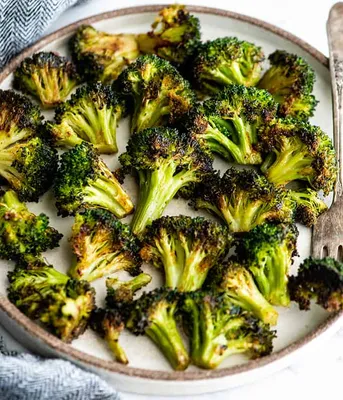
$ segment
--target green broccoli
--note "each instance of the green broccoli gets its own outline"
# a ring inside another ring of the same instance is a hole
[[[268,90],[279,104],[279,115],[282,117],[290,116],[306,120],[313,115],[318,102],[312,94],[315,78],[315,73],[311,66],[302,58],[296,55],[278,50],[268,56],[271,66],[266,72],[258,84],[259,88]]]
[[[69,275],[77,279],[82,279],[91,281],[124,269],[133,275],[138,275],[140,271],[141,260],[139,256],[139,247],[138,240],[133,236],[129,227],[115,218],[113,214],[106,210],[100,209],[89,209],[82,212],[77,213],[73,224],[70,242],[74,255],[73,263],[69,271]]]
[[[139,56],[139,50],[135,35],[131,34],[112,34],[99,31],[89,25],[82,25],[77,30],[70,40],[69,45],[72,57],[77,65],[79,71],[85,81],[96,81],[109,82],[116,79],[123,69],[131,62]]]
[[[288,277],[290,267],[293,262],[293,257],[297,255],[296,246],[298,235],[298,231],[295,225],[291,224],[278,224],[266,223],[256,227],[239,240],[236,247],[236,252],[239,258],[248,268],[252,274],[257,285],[260,291],[267,301],[274,305],[289,306]]]
[[[48,136],[56,146],[72,147],[85,141],[92,143],[97,150],[101,153],[112,154],[118,151],[116,135],[116,130],[118,122],[126,113],[126,109],[125,102],[112,90],[111,86],[106,86],[99,82],[92,84],[88,84],[78,89],[71,97],[72,98],[55,109],[55,121],[46,123]]]
[[[142,233],[145,227],[161,216],[166,206],[181,189],[186,189],[204,179],[212,169],[212,161],[201,149],[198,143],[187,135],[170,128],[152,128],[131,136],[127,146],[127,152],[121,155],[119,159],[126,170],[134,170],[138,176],[140,189],[138,203],[132,222],[133,233]]]
[[[145,233],[140,254],[145,262],[151,262],[156,268],[160,268],[164,270],[165,278],[165,286],[178,289],[180,291],[191,291],[201,288],[210,269],[223,260],[229,250],[232,238],[225,227],[221,225],[201,217],[192,218],[188,216],[175,216],[173,217],[163,217],[152,222],[152,225],[148,226]]]
[[[264,59],[264,55],[260,47],[246,41],[241,41],[234,37],[225,37],[209,41],[200,46],[192,65],[192,73],[195,85],[199,91],[209,94],[217,93],[224,87],[233,84],[241,84],[247,86],[255,86],[260,78],[262,68],[261,64]]]
[[[315,300],[318,305],[331,312],[343,310],[343,263],[329,257],[321,259],[316,259],[309,257],[300,265],[297,276],[291,276],[289,280],[289,288],[291,300],[297,302],[301,310],[309,310],[311,299]]]
[[[74,88],[74,87],[80,83],[80,79],[76,71],[75,65],[66,58],[58,55],[52,52],[39,52],[30,57],[24,59],[20,65],[15,71],[13,84],[14,88],[30,94],[34,96],[39,100],[43,107],[48,108],[56,106],[65,100]]]
[[[58,213],[63,216],[74,215],[81,207],[98,207],[103,208],[111,212],[119,218],[121,218],[133,212],[133,205],[128,195],[124,190],[118,181],[98,155],[93,146],[87,142],[83,142],[62,155],[60,166],[57,172],[54,188]]]
[[[131,123],[131,132],[139,132],[147,128],[155,127],[163,125],[171,125],[184,116],[195,102],[195,96],[188,83],[180,74],[168,61],[161,59],[154,55],[146,55],[140,57],[125,70],[118,79],[118,87],[129,100],[132,104],[133,112]]]
[[[199,367],[207,369],[213,369],[220,365],[228,356],[240,353],[245,353],[252,358],[262,357],[271,353],[273,347],[272,342],[275,336],[275,332],[270,330],[268,325],[257,319],[250,313],[233,304],[225,293],[195,291],[184,294],[183,303],[181,309],[185,329],[190,338],[191,356],[192,362]]]

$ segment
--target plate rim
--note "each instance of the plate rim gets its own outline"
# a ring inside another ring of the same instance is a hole
[[[21,326],[31,336],[38,339],[61,355],[93,367],[132,377],[164,381],[193,381],[228,377],[252,371],[280,360],[302,348],[321,335],[337,322],[339,318],[343,315],[343,311],[330,316],[310,333],[286,347],[265,357],[255,360],[251,360],[244,364],[216,370],[178,371],[171,372],[132,367],[123,365],[115,361],[107,361],[79,350],[63,342],[42,328],[19,311],[4,295],[0,294],[0,309],[6,313],[8,317]],[[82,24],[93,24],[100,21],[128,15],[157,12],[168,5],[166,4],[147,5],[124,8],[94,15],[74,22],[42,38],[22,51],[5,66],[0,73],[0,84],[12,73],[22,60],[60,37],[71,33]],[[258,27],[275,34],[297,45],[328,69],[328,59],[325,55],[309,44],[293,34],[265,21],[238,13],[217,8],[187,5],[187,9],[196,13],[220,16],[244,22]]]

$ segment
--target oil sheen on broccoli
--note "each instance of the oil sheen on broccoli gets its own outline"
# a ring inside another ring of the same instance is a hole
[[[291,221],[293,216],[293,204],[288,195],[287,191],[275,187],[267,181],[265,177],[252,170],[241,170],[231,167],[224,174],[222,178],[216,173],[214,173],[201,183],[197,188],[192,202],[196,209],[205,209],[223,220],[227,225],[231,232],[247,232],[255,227],[268,221],[283,222]]]
[[[69,45],[72,57],[77,65],[79,72],[86,81],[95,81],[110,82],[116,79],[121,72],[127,65],[138,57],[139,51],[135,36],[132,34],[112,34],[100,31],[89,25],[81,25],[70,40]]]
[[[244,310],[232,303],[225,293],[197,291],[185,293],[183,300],[182,312],[185,329],[188,334],[190,339],[191,357],[193,363],[200,368],[209,369],[213,369],[217,367],[228,357],[235,354],[244,353],[251,358],[258,358],[270,354],[273,347],[272,341],[275,336],[275,332],[270,330],[268,326],[256,318],[249,312]]]
[[[246,264],[252,274],[257,285],[261,293],[271,304],[288,307],[290,302],[288,287],[288,278],[290,267],[293,262],[293,257],[297,255],[296,246],[298,235],[298,231],[295,225],[291,224],[278,224],[267,223],[258,226],[246,234],[238,243],[236,248],[236,252],[240,260]]]
[[[165,280],[165,286],[172,288],[176,288],[180,291],[191,291],[201,288],[210,269],[222,261],[228,252],[232,239],[226,228],[224,226],[201,217],[192,218],[188,216],[176,216],[174,217],[163,217],[154,221],[146,230],[140,253],[144,261],[150,262],[156,267],[164,270]]]
[[[49,108],[53,107],[64,101],[74,88],[78,84],[80,80],[74,64],[66,58],[58,55],[52,52],[40,52],[23,60],[19,67],[14,71],[14,88],[30,94],[37,98],[44,108]]]
[[[88,281],[92,281],[124,269],[133,275],[139,274],[141,261],[139,254],[139,245],[137,240],[132,234],[128,225],[124,224],[117,220],[113,214],[106,210],[100,209],[88,209],[83,212],[77,213],[73,224],[70,242],[74,255],[73,265],[69,271],[69,275],[77,279],[83,279]]]
[[[246,41],[241,41],[235,37],[225,37],[209,41],[200,46],[192,65],[192,73],[195,85],[199,91],[210,94],[218,93],[222,88],[232,84],[240,84],[246,86],[255,86],[260,78],[262,68],[261,64],[264,59],[264,55],[260,47]]]
[[[125,70],[118,79],[118,87],[129,99],[132,104],[133,112],[131,123],[131,132],[139,132],[147,128],[155,127],[163,125],[170,125],[185,115],[195,102],[195,96],[189,84],[169,62],[154,55],[146,55],[140,57]]]
[[[175,129],[161,127],[148,129],[132,136],[128,143],[126,153],[122,154],[119,159],[125,169],[132,170],[137,174],[140,188],[138,202],[132,223],[133,233],[142,233],[147,225],[151,224],[153,220],[159,218],[168,204],[181,189],[186,189],[206,178],[207,174],[212,171],[212,160],[201,149],[198,143],[187,135],[182,133]]]
[[[74,215],[81,207],[96,207],[103,208],[111,212],[119,218],[121,218],[133,212],[133,205],[128,195],[124,190],[118,181],[98,155],[94,147],[86,142],[83,142],[62,155],[54,186],[56,201],[56,205],[59,215],[65,216]]]

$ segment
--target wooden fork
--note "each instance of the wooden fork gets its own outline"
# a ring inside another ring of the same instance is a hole
[[[312,246],[312,256],[321,258],[327,255],[343,262],[343,2],[338,2],[331,8],[327,25],[327,30],[329,49],[329,55],[331,80],[333,99],[333,129],[334,145],[337,153],[338,165],[338,173],[337,180],[334,192],[333,202],[329,210],[319,217],[317,224],[313,227]]]

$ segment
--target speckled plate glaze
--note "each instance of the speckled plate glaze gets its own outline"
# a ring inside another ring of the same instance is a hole
[[[309,312],[300,312],[294,304],[288,309],[279,309],[280,316],[277,328],[278,337],[275,341],[274,351],[271,355],[258,360],[250,361],[242,356],[232,357],[226,360],[217,370],[209,371],[201,370],[191,366],[186,372],[174,372],[153,344],[145,337],[135,337],[126,331],[120,338],[130,360],[129,366],[124,366],[113,361],[105,343],[99,339],[89,330],[71,345],[67,345],[51,335],[20,313],[6,298],[7,272],[13,265],[0,261],[0,321],[18,340],[31,349],[45,355],[62,357],[100,374],[117,388],[123,391],[161,395],[186,395],[217,391],[256,380],[289,365],[297,355],[310,351],[327,337],[338,329],[342,322],[338,314],[330,315],[315,305]],[[190,11],[200,18],[204,40],[233,35],[260,45],[267,55],[276,49],[284,49],[304,57],[316,71],[317,79],[314,92],[320,102],[312,122],[319,125],[330,135],[332,128],[332,114],[330,81],[327,58],[317,50],[293,35],[267,23],[239,14],[212,8],[189,6]],[[22,59],[40,50],[52,50],[67,55],[67,40],[77,27],[82,24],[93,24],[96,28],[110,32],[146,32],[161,6],[144,6],[124,9],[94,16],[68,26],[42,39],[15,58],[0,75],[0,88],[11,88],[12,73]],[[48,192],[38,204],[32,203],[28,207],[35,212],[46,212],[51,218],[51,223],[65,235],[60,248],[47,253],[46,257],[58,270],[67,271],[71,256],[68,246],[68,238],[73,218],[57,219],[52,194]],[[293,267],[293,273],[301,260],[310,254],[311,242],[311,230],[299,226],[300,234],[298,245],[300,256]],[[175,215],[182,214],[195,215],[194,211],[183,200],[173,200],[164,214]],[[128,121],[124,120],[120,124],[118,131],[119,154],[124,151],[129,136]],[[145,270],[154,276],[148,290],[162,283],[159,274],[150,267],[145,265]],[[105,290],[104,280],[95,281],[99,305],[103,301]],[[124,185],[135,201],[137,194],[137,189],[133,180],[127,179]],[[112,169],[118,166],[118,155],[103,157]],[[214,165],[223,171],[229,166],[219,158]],[[46,117],[52,117],[51,113],[45,113]]]

